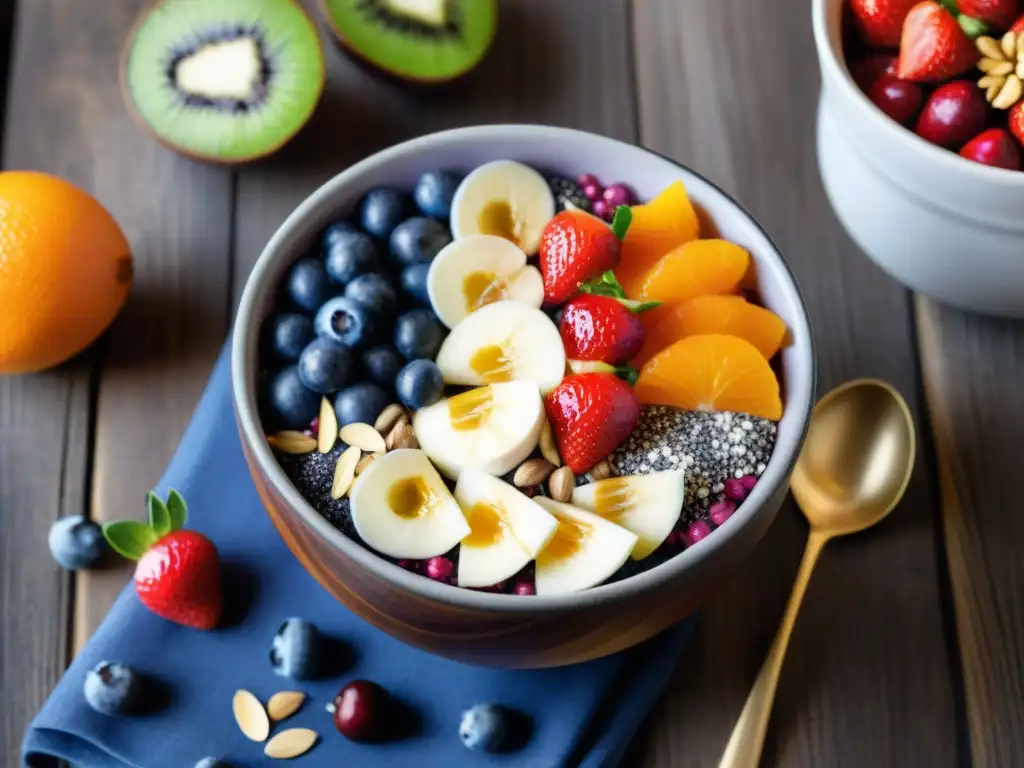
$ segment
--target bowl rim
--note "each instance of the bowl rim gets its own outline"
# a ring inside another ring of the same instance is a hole
[[[817,357],[806,301],[786,258],[758,221],[734,198],[698,172],[662,154],[619,139],[571,128],[538,124],[503,123],[448,129],[409,139],[368,156],[331,177],[298,204],[271,237],[247,278],[233,327],[231,356],[233,401],[240,434],[265,477],[312,531],[359,565],[399,590],[407,590],[420,597],[459,608],[511,614],[551,614],[629,599],[680,577],[728,546],[760,513],[766,501],[787,483],[807,433],[817,385]],[[643,152],[706,184],[761,234],[770,247],[767,257],[777,261],[796,299],[797,314],[792,336],[807,339],[801,352],[807,372],[806,402],[798,405],[798,421],[792,428],[798,431],[786,456],[775,449],[762,476],[772,475],[772,482],[759,482],[731,519],[733,524],[724,526],[697,546],[686,549],[657,566],[627,578],[569,594],[532,596],[528,600],[518,595],[476,591],[443,584],[405,570],[349,538],[314,509],[291,482],[274,456],[259,424],[255,392],[259,323],[253,321],[258,301],[266,290],[263,278],[270,263],[281,256],[282,245],[336,190],[402,156],[429,152],[432,146],[472,135],[495,140],[508,139],[510,134],[568,141],[585,137]]]
[[[854,82],[844,57],[836,47],[841,47],[841,14],[836,36],[831,34],[828,16],[829,10],[833,5],[841,6],[845,0],[812,0],[812,28],[823,79],[835,84],[845,98],[853,103],[864,113],[875,129],[882,132],[888,139],[898,143],[904,151],[920,153],[926,161],[935,163],[952,173],[959,173],[974,181],[997,184],[1015,190],[1024,189],[1024,172],[990,166],[963,158],[958,154],[927,142],[912,131],[894,121],[878,109]]]

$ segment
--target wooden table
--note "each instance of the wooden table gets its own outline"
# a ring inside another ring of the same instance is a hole
[[[785,665],[765,753],[765,766],[1012,766],[1024,764],[1024,562],[1024,521],[1016,495],[1015,430],[1023,424],[1024,331],[1015,323],[966,316],[909,294],[868,262],[841,230],[822,193],[814,152],[814,119],[819,83],[806,0],[502,0],[502,29],[492,56],[465,87],[445,97],[417,97],[370,77],[328,47],[329,85],[308,130],[274,158],[234,171],[192,163],[159,147],[129,120],[116,82],[119,50],[144,1],[12,0],[0,8],[6,108],[3,121],[3,166],[54,172],[92,191],[116,216],[135,247],[138,281],[128,306],[104,341],[70,364],[41,375],[0,379],[0,616],[5,617],[0,653],[0,760],[13,767],[24,728],[128,577],[124,570],[68,576],[46,555],[46,532],[56,516],[85,512],[98,519],[142,515],[144,493],[157,481],[185,426],[230,324],[247,272],[272,232],[299,200],[351,161],[402,139],[450,126],[496,122],[540,122],[575,126],[641,143],[690,165],[733,193],[756,215],[787,254],[806,295],[818,346],[821,392],[852,376],[879,376],[897,385],[920,418],[920,462],[905,502],[876,531],[830,545],[810,588]],[[629,766],[714,766],[777,625],[806,534],[806,525],[789,502],[744,571],[703,610],[695,643],[637,740]]]

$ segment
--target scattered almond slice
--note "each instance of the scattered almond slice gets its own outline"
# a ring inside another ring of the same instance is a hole
[[[355,467],[354,474],[357,476],[367,469],[372,462],[381,454],[367,454],[362,457]]]
[[[321,402],[318,425],[318,449],[321,454],[329,453],[336,443],[338,436],[338,424],[335,409],[328,399],[324,397]]]
[[[346,494],[353,481],[355,474],[355,468],[360,459],[361,453],[360,449],[351,444],[339,457],[335,470],[331,492],[332,499],[339,500]]]
[[[280,721],[285,719],[295,713],[302,705],[306,696],[304,693],[295,691],[280,691],[272,696],[268,701],[267,710],[270,718],[275,721]]]
[[[312,452],[317,446],[317,440],[305,433],[294,430],[283,430],[267,437],[269,445],[285,453],[296,454],[304,454]]]
[[[307,728],[293,728],[278,733],[265,745],[264,752],[266,756],[276,759],[290,759],[304,754],[314,746],[319,738],[316,732]]]
[[[397,403],[392,403],[385,408],[377,418],[374,424],[374,428],[382,435],[386,435],[400,418],[406,415],[404,407]]]
[[[350,446],[354,446],[369,453],[386,451],[385,439],[372,425],[357,422],[344,426],[340,431],[340,436],[343,441]]]
[[[549,421],[545,418],[539,441],[539,448],[542,455],[545,459],[557,468],[561,466],[561,460],[554,438],[552,428]]]
[[[232,703],[234,717],[242,733],[251,740],[257,742],[264,742],[270,734],[270,724],[268,716],[263,706],[255,695],[245,689],[239,689],[234,695]]]

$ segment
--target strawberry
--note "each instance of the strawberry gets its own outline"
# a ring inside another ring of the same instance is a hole
[[[908,13],[919,0],[849,0],[850,7],[862,37],[870,46],[895,48],[899,45],[903,23]]]
[[[1010,28],[1021,14],[1021,5],[1020,0],[958,0],[958,7],[961,13],[978,20],[997,30],[1005,30]]]
[[[149,524],[131,520],[104,524],[103,533],[112,548],[127,558],[137,562],[133,580],[137,596],[148,609],[157,615],[172,622],[202,630],[210,630],[218,624],[222,609],[218,550],[210,539],[196,531],[182,530],[187,518],[187,506],[178,491],[171,490],[166,503],[151,492],[148,496]]]
[[[625,363],[637,354],[642,346],[646,335],[645,326],[638,315],[617,299],[601,295],[582,294],[571,300],[563,309],[560,322],[560,331],[567,358],[573,359],[602,361],[614,365]]]
[[[580,211],[572,210],[563,211],[550,220],[543,231],[539,251],[539,267],[542,274],[546,304],[561,304],[575,295],[583,283],[617,267],[621,253],[621,240],[628,226],[631,215],[628,207],[620,206],[611,227],[596,217]]]
[[[1010,132],[1023,147],[1024,145],[1024,101],[1019,101],[1008,111],[1008,127]]]
[[[949,79],[964,72],[974,66],[980,57],[974,44],[951,14],[937,2],[926,0],[912,7],[904,23],[901,41],[897,74],[900,79],[918,82],[935,82]]]
[[[1022,15],[1013,23],[1009,30],[1010,31],[1017,35],[1024,33],[1024,15]]]
[[[640,416],[640,403],[631,386],[617,376],[607,373],[584,373],[567,376],[545,399],[545,409],[563,460],[576,475],[583,474],[621,445],[635,428]]]

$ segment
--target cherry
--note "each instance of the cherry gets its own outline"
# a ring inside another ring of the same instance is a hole
[[[341,689],[328,709],[333,712],[334,723],[337,730],[349,740],[361,742],[376,740],[383,735],[384,725],[389,719],[391,704],[390,694],[378,684],[365,680],[357,680],[348,684]]]
[[[455,565],[451,560],[443,556],[436,556],[427,560],[425,564],[425,572],[428,578],[444,583],[451,583],[455,573]]]
[[[1011,135],[1005,130],[998,128],[993,128],[980,133],[968,142],[960,151],[961,156],[979,163],[995,167],[1018,171],[1022,169],[1022,162],[1021,153]]]
[[[724,499],[712,504],[709,511],[709,518],[716,526],[720,526],[736,511],[736,504],[728,499]]]
[[[902,125],[908,124],[917,114],[921,107],[923,99],[923,94],[920,87],[912,82],[901,80],[892,75],[884,74],[877,78],[867,93],[870,100],[882,111],[893,120]]]
[[[987,109],[983,93],[974,83],[966,80],[955,80],[938,87],[927,100],[916,124],[916,133],[927,141],[948,148],[957,148],[979,133],[985,128]]]
[[[850,73],[855,82],[861,90],[867,93],[871,87],[882,75],[896,76],[897,58],[894,54],[874,53],[865,56],[853,62],[850,66]]]
[[[724,482],[724,495],[730,500],[737,503],[741,502],[745,499],[749,492],[741,478],[727,478]]]

